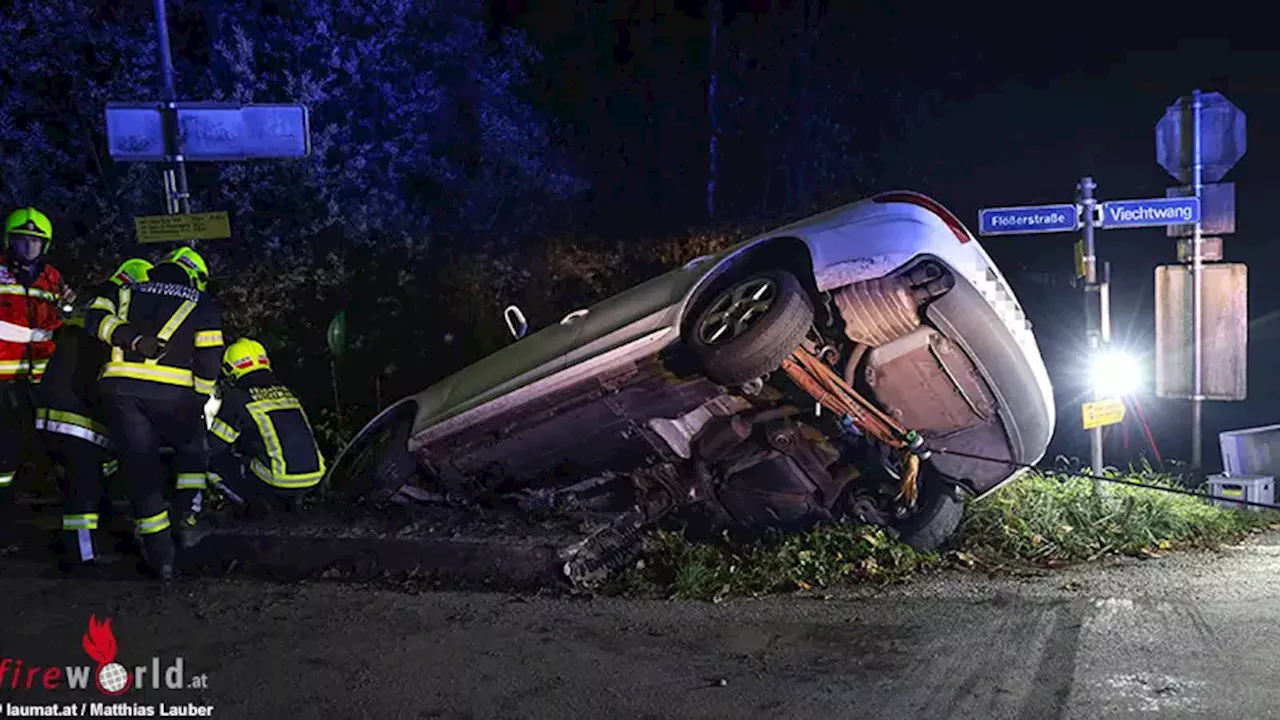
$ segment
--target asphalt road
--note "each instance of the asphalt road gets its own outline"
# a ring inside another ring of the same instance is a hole
[[[398,591],[318,581],[287,585],[238,579],[184,581],[166,593],[140,582],[78,582],[38,577],[41,567],[11,558],[0,560],[0,592],[4,597],[0,657],[44,666],[88,663],[80,642],[90,614],[111,618],[121,663],[135,667],[159,655],[162,670],[182,656],[184,681],[206,673],[207,689],[131,692],[110,702],[212,705],[212,717],[233,718],[769,718],[1261,718],[1280,717],[1280,538],[1265,538],[1262,543],[1211,554],[1186,555],[1028,577],[991,578],[980,573],[950,573],[886,590],[860,590],[829,598],[799,596],[709,604]],[[103,702],[97,691],[12,690],[12,670],[0,678],[3,703]]]

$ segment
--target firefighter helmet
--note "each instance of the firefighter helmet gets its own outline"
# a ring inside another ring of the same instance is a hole
[[[270,370],[270,362],[265,349],[261,343],[248,338],[241,338],[228,346],[224,352],[222,366],[223,373],[233,379],[239,379],[251,372],[262,369]]]
[[[11,235],[24,235],[38,238],[44,240],[42,252],[47,252],[51,243],[53,235],[52,223],[46,215],[33,207],[25,207],[14,211],[8,215],[5,221],[3,244],[4,251],[9,249]]]
[[[195,287],[202,292],[206,291],[208,279],[208,268],[204,259],[193,248],[183,246],[173,251],[166,256],[162,262],[176,264],[183,268],[193,281]]]
[[[149,261],[142,258],[132,258],[122,263],[113,275],[111,281],[119,286],[128,285],[147,282],[150,270],[155,266]]]

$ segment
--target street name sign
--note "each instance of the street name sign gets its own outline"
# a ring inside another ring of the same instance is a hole
[[[1102,224],[1103,229],[1145,227],[1189,224],[1199,222],[1201,209],[1199,199],[1194,197],[1178,197],[1176,198],[1158,198],[1112,201],[1102,203]]]
[[[211,162],[301,158],[310,154],[310,132],[308,111],[305,106],[280,104],[246,105],[219,103],[175,103],[178,131],[178,153],[188,162]],[[117,161],[162,162],[173,160],[166,154],[162,105],[155,103],[109,103],[106,112],[107,142],[110,156]]]
[[[994,208],[980,209],[979,214],[979,234],[984,236],[1068,232],[1074,232],[1080,228],[1080,208],[1073,204],[1057,204],[1055,205]]]
[[[1082,404],[1082,411],[1083,429],[1088,430],[1123,422],[1125,415],[1125,403],[1119,399],[1109,399],[1100,401],[1089,402]]]
[[[182,214],[134,217],[135,227],[139,243],[176,242],[190,240],[204,240],[225,239],[231,237],[228,213],[224,211],[195,214]]]

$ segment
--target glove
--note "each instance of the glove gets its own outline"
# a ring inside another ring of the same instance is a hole
[[[75,292],[70,287],[64,287],[59,298],[59,307],[64,316],[70,316],[74,311],[76,302],[78,298]]]
[[[147,359],[155,359],[160,357],[164,354],[166,343],[158,338],[153,336],[139,336],[131,343],[130,350],[137,352]]]

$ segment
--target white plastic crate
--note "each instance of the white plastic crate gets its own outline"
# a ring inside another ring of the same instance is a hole
[[[1231,500],[1242,500],[1250,502],[1271,504],[1275,502],[1275,482],[1273,476],[1241,476],[1219,474],[1208,476],[1207,481],[1211,494],[1215,499],[1214,504],[1225,507],[1255,510],[1264,509],[1256,506],[1242,505]]]
[[[1280,424],[1219,433],[1219,439],[1223,465],[1223,473],[1236,476],[1280,476]]]

